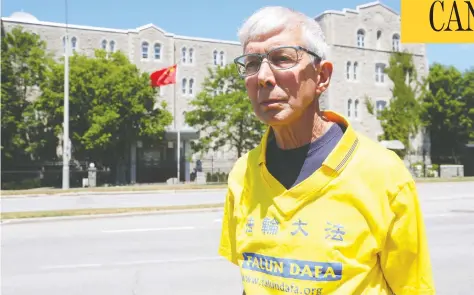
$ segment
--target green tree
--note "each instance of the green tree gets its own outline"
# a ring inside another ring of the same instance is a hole
[[[467,142],[470,135],[472,136],[474,108],[472,103],[474,95],[474,82],[468,79],[474,79],[474,75],[472,70],[463,74],[453,66],[446,66],[439,64],[433,64],[430,69],[429,75],[426,81],[430,87],[423,92],[422,104],[423,109],[422,118],[431,139],[431,156],[433,161],[437,163],[459,163],[463,147]]]
[[[466,125],[467,135],[469,142],[474,142],[474,66],[467,70],[463,74],[463,78],[461,95],[466,105],[464,109],[466,118]]]
[[[366,107],[367,111],[370,115],[375,115],[375,106],[372,99],[366,94],[365,96],[364,94],[364,103]]]
[[[94,57],[75,54],[70,57],[70,84],[69,93],[71,156],[76,159],[85,160],[90,160],[107,167],[116,168],[122,166],[129,152],[131,143],[141,139],[144,144],[155,143],[162,139],[166,128],[172,121],[172,115],[167,111],[165,102],[158,105],[156,101],[157,88],[151,88],[148,74],[140,72],[136,65],[132,64],[125,55],[120,52],[109,54],[102,50],[96,50]],[[37,107],[47,113],[49,123],[54,127],[57,135],[62,134],[63,111],[64,67],[62,63],[55,66],[47,82],[43,84],[43,93],[37,103]]]
[[[38,35],[27,32],[20,27],[14,27],[10,32],[6,32],[2,22],[1,31],[1,97],[1,106],[2,114],[1,118],[2,146],[2,169],[7,170],[14,167],[27,166],[36,164],[41,165],[41,161],[54,159],[56,152],[55,145],[57,141],[52,131],[42,119],[42,114],[35,109],[32,101],[39,93],[39,87],[44,81],[53,62],[51,56],[46,53],[46,44]]]
[[[392,95],[389,106],[382,111],[379,118],[384,132],[382,136],[382,140],[399,140],[404,144],[405,150],[397,152],[402,158],[410,151],[410,137],[414,135],[418,132],[420,125],[420,115],[421,109],[418,94],[420,90],[420,84],[418,80],[417,74],[412,57],[409,53],[403,52],[394,52],[390,58],[389,65],[385,70],[385,72],[393,83],[393,88],[391,89]]]
[[[256,146],[259,142],[265,130],[265,125],[259,120],[255,116],[250,102],[247,95],[244,81],[239,75],[235,64],[230,64],[224,67],[218,67],[216,70],[208,69],[209,75],[205,80],[203,84],[203,89],[190,104],[195,108],[186,113],[186,122],[191,126],[198,128],[201,132],[202,137],[198,141],[193,143],[193,149],[196,151],[206,152],[210,150],[216,150],[226,145],[236,149],[238,157]]]

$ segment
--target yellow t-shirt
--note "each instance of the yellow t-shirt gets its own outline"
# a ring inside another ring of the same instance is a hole
[[[244,289],[247,295],[283,294],[326,295],[412,295],[435,295],[425,229],[414,180],[397,155],[375,142],[357,133],[344,117],[334,112],[325,111],[324,115],[330,120],[344,124],[347,128],[341,140],[319,169],[308,178],[289,190],[285,189],[268,171],[265,164],[265,152],[268,130],[259,145],[237,161],[229,176],[219,254],[240,267]]]

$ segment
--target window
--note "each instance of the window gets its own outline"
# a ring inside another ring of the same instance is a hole
[[[224,53],[222,50],[220,53],[220,65],[223,66],[224,66]]]
[[[101,43],[101,48],[104,50],[108,49],[107,48],[107,40],[103,40]]]
[[[182,94],[186,94],[187,79],[185,78],[183,78],[182,81]]]
[[[190,94],[188,95],[193,95],[194,91],[194,86],[195,82],[194,78],[190,78],[189,80],[186,78],[184,78],[183,77],[181,86],[182,94],[185,95]]]
[[[351,63],[349,60],[346,65],[346,77],[349,81],[350,77]]]
[[[382,32],[383,31],[379,30],[377,32],[377,41],[376,45],[377,49],[380,49],[381,47],[381,40]]]
[[[71,49],[69,53],[70,54],[75,51],[77,50],[77,39],[76,37],[72,37],[72,38],[68,40],[70,40],[70,47]],[[62,39],[63,45],[63,49],[65,53],[66,51],[66,37],[65,35]]]
[[[77,39],[76,37],[72,37],[71,42],[71,47],[73,52],[77,50]]]
[[[191,48],[189,50],[189,63],[193,63],[193,56],[194,50],[195,49]]]
[[[350,118],[352,114],[351,115],[352,107],[352,99],[349,99],[347,103],[347,117]]]
[[[365,34],[364,30],[360,29],[359,29],[357,33],[357,46],[361,48],[365,47]]]
[[[109,45],[110,51],[111,52],[113,52],[111,53],[115,52],[115,41],[111,40],[113,41],[110,41]]]
[[[356,99],[354,105],[354,117],[357,118],[358,118],[359,114],[359,101],[360,100]]]
[[[357,74],[358,66],[358,62],[355,62],[353,66],[353,79],[356,80],[357,80]]]
[[[189,81],[189,87],[188,92],[191,96],[193,93],[194,79],[191,78]]]
[[[384,73],[385,65],[380,63],[377,63],[375,67],[375,81],[379,83],[384,83],[384,78],[385,74]]]
[[[218,59],[217,61],[218,57],[218,53],[217,50],[214,50],[213,53],[213,59],[214,65],[217,65],[218,63]]]
[[[395,51],[399,51],[400,49],[400,36],[398,34],[394,34],[392,38],[392,50]]]
[[[154,59],[159,60],[161,59],[161,44],[157,43],[154,46]]]
[[[183,47],[182,50],[182,55],[181,53],[182,59],[182,63],[186,63],[186,59],[187,61],[186,56],[187,51],[186,47]]]
[[[144,59],[148,59],[148,52],[149,46],[148,41],[147,43],[146,41],[142,43],[142,58]]]
[[[380,100],[376,101],[376,108],[377,116],[380,116],[382,111],[386,108],[386,106],[387,102],[383,100]]]

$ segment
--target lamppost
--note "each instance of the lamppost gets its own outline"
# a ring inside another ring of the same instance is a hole
[[[177,182],[179,185],[180,181],[180,153],[181,145],[180,147],[181,142],[180,125],[178,119],[178,113],[176,89],[176,83],[174,83],[173,86],[173,96],[174,118],[174,127],[176,131],[177,137],[177,148],[176,146],[177,152]],[[175,66],[176,62],[176,52],[175,37],[173,37],[173,63]]]
[[[70,177],[69,166],[70,151],[69,138],[69,47],[68,24],[68,5],[67,0],[65,0],[66,29],[66,33],[64,39],[64,52],[65,50],[64,59],[64,107],[63,130],[63,164],[62,187],[64,189],[68,189],[70,184],[69,177]]]

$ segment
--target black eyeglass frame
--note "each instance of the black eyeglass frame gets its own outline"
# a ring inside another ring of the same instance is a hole
[[[239,70],[239,75],[243,77],[246,77],[254,75],[258,73],[260,69],[262,62],[266,57],[268,61],[268,56],[274,51],[279,50],[285,48],[290,48],[301,51],[305,52],[315,57],[316,63],[317,63],[321,62],[322,58],[317,54],[301,46],[278,46],[280,47],[276,47],[265,53],[252,53],[246,54],[239,56],[234,59],[234,63],[238,66],[241,65],[245,67],[245,64],[242,63],[238,61],[240,59],[247,56],[255,56],[259,58],[260,63],[258,69],[254,72],[256,73],[248,74],[242,74]],[[287,68],[281,69],[276,68],[276,70],[285,70],[290,69],[294,67],[298,64],[300,60],[300,56],[299,55],[298,59],[294,65]],[[272,64],[270,61],[268,63]]]

